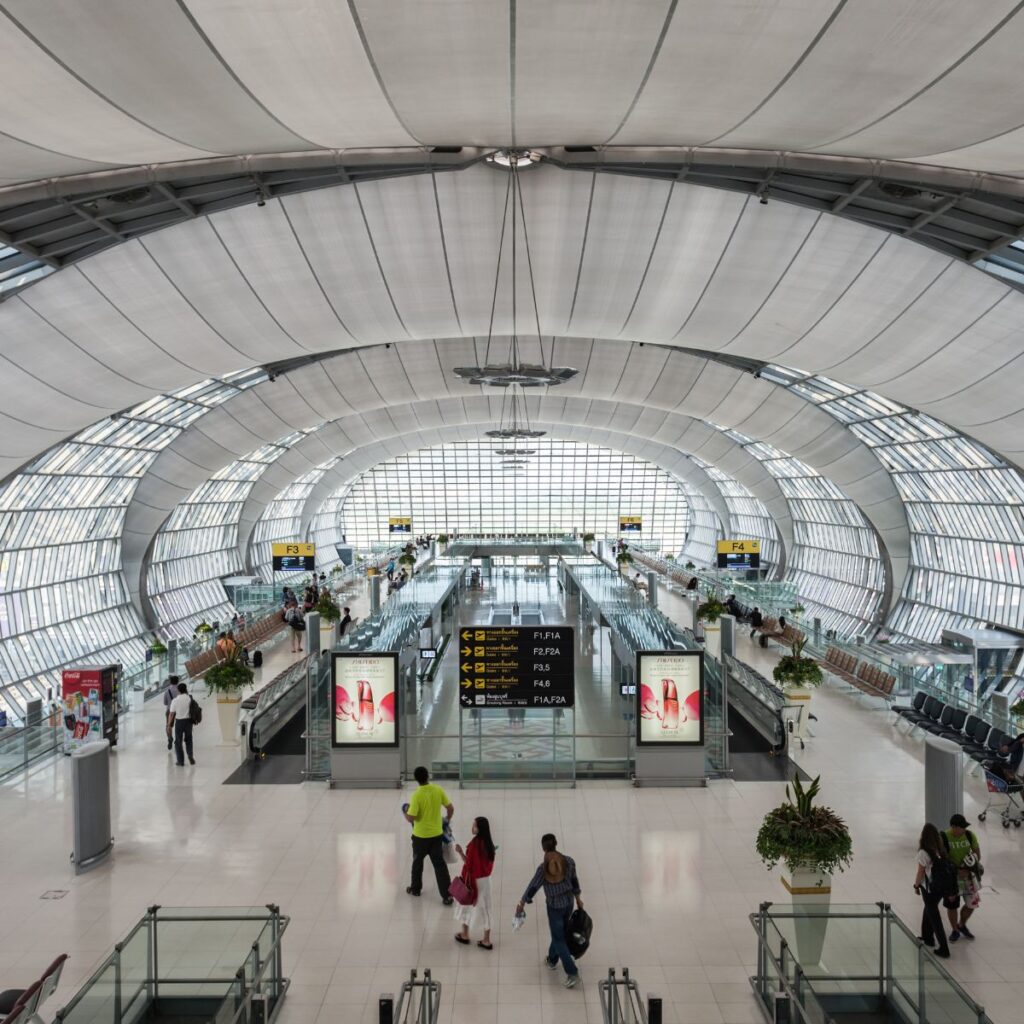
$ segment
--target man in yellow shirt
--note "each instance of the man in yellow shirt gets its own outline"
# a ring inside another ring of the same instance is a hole
[[[412,836],[413,857],[410,886],[406,889],[406,893],[417,897],[421,895],[424,860],[429,857],[433,866],[440,895],[445,905],[451,905],[453,900],[448,891],[451,881],[448,866],[443,857],[443,839],[442,808],[446,810],[449,822],[454,814],[454,807],[445,791],[437,785],[430,783],[428,770],[421,766],[413,770],[418,786],[404,812],[407,820],[413,825]]]

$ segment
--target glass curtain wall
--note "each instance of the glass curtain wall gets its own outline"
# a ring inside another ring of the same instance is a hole
[[[906,507],[911,535],[911,565],[902,594],[886,625],[894,636],[937,643],[943,628],[981,628],[988,624],[1024,630],[1024,478],[992,451],[941,422],[868,391],[852,388],[830,379],[780,367],[768,367],[761,375],[790,389],[838,419],[875,452],[891,474]]]
[[[342,528],[349,542],[361,547],[388,541],[388,518],[411,517],[413,534],[492,533],[498,534],[592,532],[599,536],[617,536],[620,516],[641,516],[643,541],[673,555],[682,549],[689,525],[689,505],[680,484],[666,471],[631,455],[582,442],[543,438],[497,444],[485,440],[461,441],[421,450],[389,460],[367,471],[353,484],[341,507]],[[509,460],[495,454],[494,448],[528,449],[534,453]],[[502,465],[507,461],[517,461],[521,465]]]
[[[840,637],[852,637],[870,632],[878,624],[885,587],[885,570],[877,536],[858,506],[837,486],[806,464],[769,444],[754,441],[736,431],[720,428],[761,462],[778,483],[787,500],[793,522],[794,546],[787,559],[786,579],[795,583],[809,621],[819,616],[824,630],[835,630]]]
[[[342,490],[335,493],[322,503],[310,524],[309,539],[316,545],[316,563],[319,572],[330,572],[333,567],[340,564],[335,545],[340,543],[344,532],[342,528],[341,512],[348,490],[347,486]]]
[[[718,486],[730,514],[729,537],[736,539],[761,539],[761,568],[768,571],[769,576],[779,562],[781,544],[775,522],[762,502],[743,485],[714,466],[692,455],[693,462],[701,466]]]
[[[59,669],[77,661],[135,663],[145,657],[144,626],[131,603],[121,568],[121,536],[125,512],[139,481],[161,451],[207,411],[267,377],[263,369],[247,371],[222,380],[208,380],[141,404],[123,414],[105,419],[44,454],[0,489],[0,676],[5,684],[0,696],[7,711],[17,713],[26,700],[46,696],[47,688],[59,686]]]
[[[710,502],[701,493],[695,492],[687,495],[690,506],[690,530],[682,551],[682,561],[691,561],[699,567],[714,567],[717,561],[717,541],[722,538],[722,525]]]
[[[238,528],[244,505],[255,483],[269,465],[306,435],[298,432],[273,443],[266,445],[221,469],[175,508],[155,538],[151,557],[146,573],[146,592],[161,633],[166,637],[190,635],[198,621],[229,618],[235,613],[221,582],[223,576],[246,571],[238,545]]]
[[[277,542],[292,542],[300,539],[301,520],[306,501],[313,488],[326,472],[335,466],[340,459],[335,457],[303,475],[281,492],[266,508],[253,530],[249,563],[256,574],[269,581],[273,579],[272,558],[272,543]]]

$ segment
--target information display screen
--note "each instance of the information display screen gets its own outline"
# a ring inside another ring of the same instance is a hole
[[[332,654],[332,687],[335,708],[331,738],[331,747],[396,747],[399,741],[397,715],[398,653],[372,653],[342,652]]]
[[[276,572],[312,572],[315,568],[315,545],[311,543],[299,543],[273,543],[271,547],[272,563],[272,569]]]
[[[514,627],[467,627],[459,631],[460,701],[463,707],[555,707],[566,708],[574,706],[574,645],[573,628],[564,626]]]
[[[620,532],[640,533],[642,530],[642,517],[636,516],[620,516],[619,521],[619,528]]]
[[[389,534],[411,534],[412,530],[412,519],[409,517],[393,517],[388,520]]]
[[[637,743],[641,745],[702,745],[704,740],[703,651],[642,651],[637,653]]]
[[[760,568],[760,540],[723,540],[717,542],[717,568],[724,569],[746,570]]]

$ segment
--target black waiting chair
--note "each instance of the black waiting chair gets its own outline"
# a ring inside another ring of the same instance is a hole
[[[923,714],[923,708],[928,698],[924,691],[918,690],[915,694],[911,706],[902,706],[894,705],[893,708],[894,713],[907,720],[916,723]]]

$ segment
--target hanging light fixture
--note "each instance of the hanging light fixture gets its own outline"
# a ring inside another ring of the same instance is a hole
[[[519,179],[520,168],[532,166],[540,156],[530,151],[505,150],[492,154],[491,163],[509,172],[496,265],[496,272],[484,365],[454,368],[455,375],[474,385],[508,388],[516,386],[523,387],[557,386],[577,375],[578,369],[554,365],[554,338],[551,339],[549,359],[545,360],[530,248],[521,185]],[[511,214],[511,292],[512,332],[506,361],[490,362],[490,354],[500,281],[501,267],[510,210]],[[518,327],[518,295],[517,288],[519,227],[520,223],[528,273],[535,331],[542,359],[542,363],[526,363],[521,360]]]
[[[521,438],[538,438],[545,435],[547,431],[531,429],[525,399],[523,401],[522,415],[520,417],[519,396],[513,385],[508,394],[502,398],[502,409],[498,428],[492,429],[485,432],[488,437],[505,440]]]

